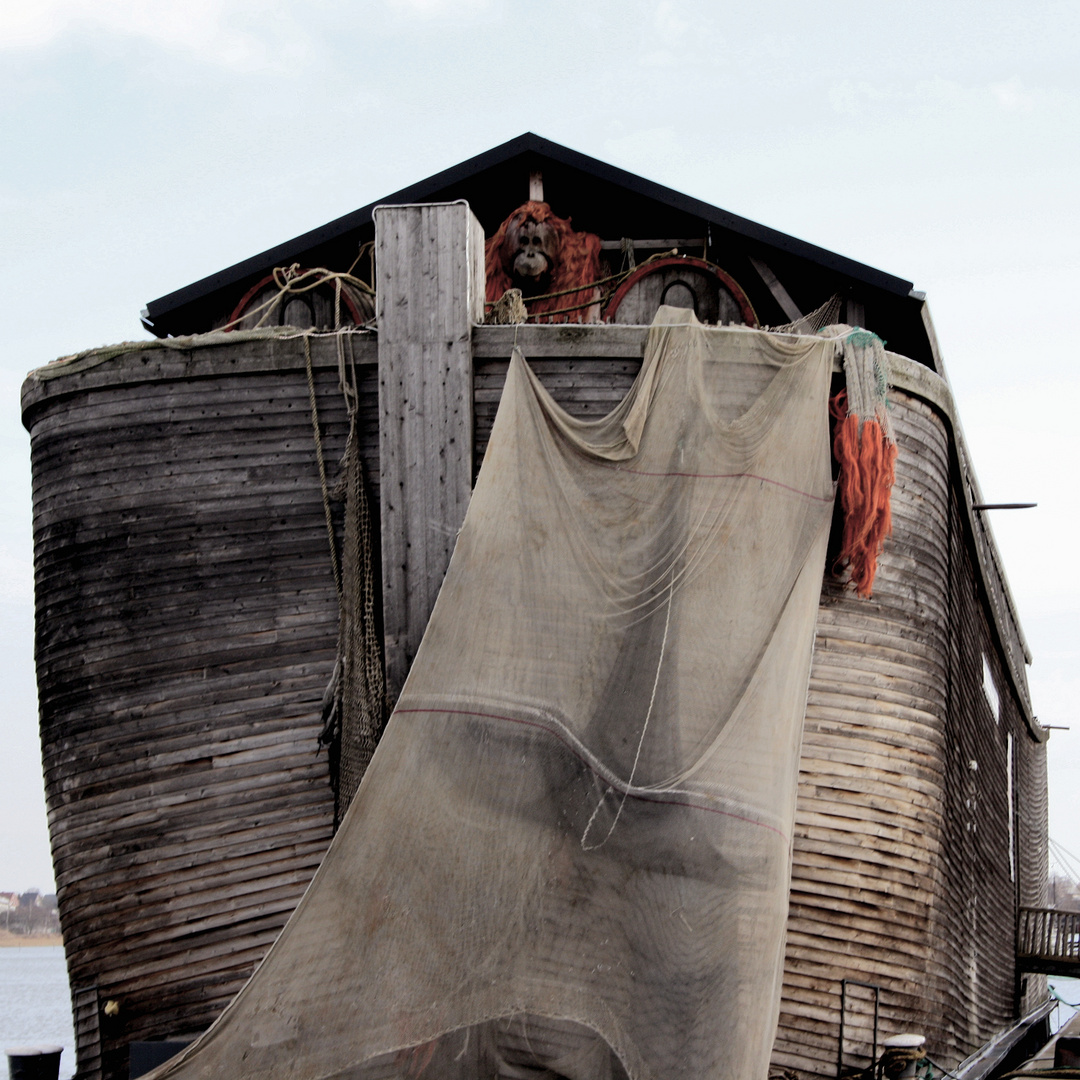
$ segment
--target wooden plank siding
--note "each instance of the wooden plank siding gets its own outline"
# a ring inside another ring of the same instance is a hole
[[[981,1032],[1018,1014],[1024,988],[1016,970],[1015,949],[1016,917],[1022,890],[1035,904],[1044,902],[1047,858],[1045,823],[1045,734],[1038,738],[1028,719],[1026,692],[1017,693],[1007,660],[1017,643],[1001,636],[988,616],[1003,588],[999,574],[978,574],[973,554],[983,547],[972,534],[972,517],[963,510],[964,487],[959,482],[952,485],[950,507],[951,737],[947,745],[948,851],[943,893],[953,901],[940,912],[944,935],[956,957],[957,969],[968,973],[968,984],[957,986],[957,1010],[963,1007],[969,1027],[959,1038],[973,1050]],[[1011,736],[1016,762],[1011,805],[1009,801],[1009,745]],[[983,685],[987,666],[999,704],[997,715]],[[976,516],[975,531],[986,529]],[[1031,979],[1028,996],[1038,987]]]
[[[38,662],[42,743],[50,832],[71,986],[96,988],[96,1002],[119,1001],[120,1015],[90,1017],[84,993],[79,999],[79,1075],[124,1076],[128,1042],[203,1029],[238,991],[283,926],[316,869],[332,836],[333,804],[325,752],[317,752],[321,698],[334,660],[338,614],[312,430],[302,339],[237,337],[193,350],[186,364],[170,348],[136,352],[73,376],[31,381],[24,396],[33,463]],[[323,441],[331,474],[344,446],[347,424],[332,336],[311,339]],[[378,479],[378,416],[374,340],[358,338],[363,449],[369,476]]]
[[[800,769],[784,986],[774,1063],[810,1075],[834,1075],[837,1050],[841,978],[855,979],[881,986],[881,1037],[903,1028],[925,1031],[935,1052],[941,1049],[933,1019],[952,973],[937,955],[930,931],[937,868],[942,857],[945,718],[947,683],[948,452],[944,426],[928,407],[905,394],[892,393],[893,418],[900,453],[893,499],[893,536],[880,563],[871,600],[859,600],[827,571],[818,619]],[[872,1012],[868,1000],[846,1016],[845,1062],[862,1067],[869,1062]]]
[[[263,954],[301,894],[329,840],[333,809],[325,756],[315,753],[320,698],[335,654],[337,610],[312,443],[301,337],[240,334],[189,348],[161,344],[24,388],[24,419],[32,434],[42,731],[52,840],[72,983],[122,1001],[121,1017],[101,1024],[103,1076],[122,1077],[119,1056],[128,1040],[189,1032],[213,1020]],[[1024,647],[988,535],[974,536],[967,460],[953,430],[947,385],[934,374],[898,358],[893,417],[900,445],[893,528],[871,600],[859,600],[825,572],[800,773],[786,967],[774,1063],[813,1077],[835,1075],[841,978],[881,985],[881,1035],[922,1030],[934,1059],[951,1068],[1009,1023],[1042,986],[1037,975],[1019,982],[1013,950],[1017,903],[1040,906],[1046,886],[1046,737],[1031,723],[1019,655]],[[645,331],[639,327],[474,327],[472,335],[472,471],[482,460],[515,339],[557,402],[578,417],[602,416],[621,400],[640,367]],[[380,418],[374,337],[351,335],[361,376],[362,446],[375,508],[379,507]],[[310,338],[328,461],[335,464],[346,435],[333,334]],[[869,1051],[869,1000],[853,993],[845,1060],[863,1064]],[[1001,701],[996,721],[982,686],[985,654]],[[1010,808],[1007,778],[1010,735],[1015,757]],[[1010,813],[1016,852],[1010,873]]]
[[[996,566],[989,587],[971,555],[976,550],[961,503],[960,459],[942,415],[907,393],[891,394],[900,453],[893,504],[894,531],[881,562],[872,600],[859,602],[826,574],[819,617],[801,765],[784,993],[774,1063],[813,1075],[834,1075],[840,978],[856,978],[881,985],[882,1036],[913,1029],[926,1034],[934,1058],[952,1068],[1033,1005],[1046,984],[1018,981],[1013,932],[1020,893],[1042,897],[1047,882],[1045,740],[1032,730],[1023,695],[1016,693],[988,591],[1005,592]],[[861,1040],[846,1041],[851,1066],[869,1061],[869,1007],[865,1008]],[[992,669],[1001,707],[998,720],[983,689],[983,656]],[[1009,735],[1014,748],[1013,807],[1008,804]]]
[[[379,339],[379,383],[381,488],[384,646],[387,702],[395,703],[420,644],[472,494],[472,324],[482,321],[484,309],[483,230],[465,202],[444,204],[378,207],[376,214]]]

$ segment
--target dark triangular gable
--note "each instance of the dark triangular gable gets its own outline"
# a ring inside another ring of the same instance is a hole
[[[373,210],[378,204],[467,200],[488,234],[529,195],[529,174],[542,173],[545,198],[559,216],[571,217],[576,228],[596,233],[606,240],[633,239],[701,240],[707,257],[733,275],[749,295],[763,324],[777,324],[789,321],[754,261],[765,264],[804,314],[837,293],[855,302],[863,323],[886,339],[890,348],[934,367],[921,316],[922,296],[912,293],[912,283],[728,212],[532,134],[528,133],[147,304],[143,323],[159,337],[203,332],[221,324],[247,289],[277,266],[300,265],[345,269],[352,264],[360,244],[374,237]]]

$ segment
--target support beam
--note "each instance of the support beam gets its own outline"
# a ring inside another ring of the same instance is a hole
[[[762,260],[750,255],[750,261],[778,304],[791,322],[795,322],[802,317],[802,313],[785,288],[768,265]]]
[[[382,561],[384,641],[388,703],[393,706],[417,651],[445,573],[469,501],[472,475],[472,326],[484,318],[484,238],[482,228],[465,202],[379,207],[375,210],[379,379]]]

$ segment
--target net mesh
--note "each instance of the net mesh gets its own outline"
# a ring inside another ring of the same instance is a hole
[[[335,830],[349,807],[378,743],[385,721],[385,688],[381,644],[376,623],[376,590],[371,519],[360,452],[355,365],[347,364],[339,337],[339,381],[350,417],[350,428],[337,482],[332,491],[325,484],[314,381],[308,352],[308,373],[314,431],[316,435],[332,562],[339,589],[339,631],[336,661],[322,700],[323,727],[318,744],[328,747],[335,800]],[[331,518],[330,499],[344,501],[344,524],[340,558]]]
[[[621,406],[600,421],[575,420],[557,406],[516,352],[471,505],[418,656],[356,798],[302,903],[253,978],[205,1036],[155,1074],[156,1078],[380,1078],[566,1077],[575,1080],[720,1076],[764,1080],[777,1019],[802,718],[833,496],[827,409],[834,341],[703,326],[686,310],[662,307],[652,328],[641,373]]]
[[[335,811],[337,820],[341,820],[352,801],[374,752],[383,728],[385,693],[381,646],[376,627],[372,532],[356,423],[354,414],[343,462],[343,484],[345,491],[345,514],[342,553],[342,589],[338,652],[340,672],[335,701],[339,717],[338,748],[339,764]]]
[[[824,330],[840,323],[840,315],[843,304],[843,300],[839,294],[833,294],[830,298],[817,308],[805,315],[789,323],[768,327],[774,333],[816,334]]]

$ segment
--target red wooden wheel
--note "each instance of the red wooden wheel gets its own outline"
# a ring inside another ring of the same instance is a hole
[[[746,293],[730,274],[712,263],[692,256],[670,256],[642,264],[620,284],[606,306],[604,317],[606,322],[651,322],[643,316],[644,308],[652,307],[653,312],[664,302],[684,307],[692,307],[703,322],[719,323],[736,321],[737,315],[745,325],[758,326],[758,319]],[[628,306],[636,309],[632,318],[618,318],[619,309],[629,302]]]

